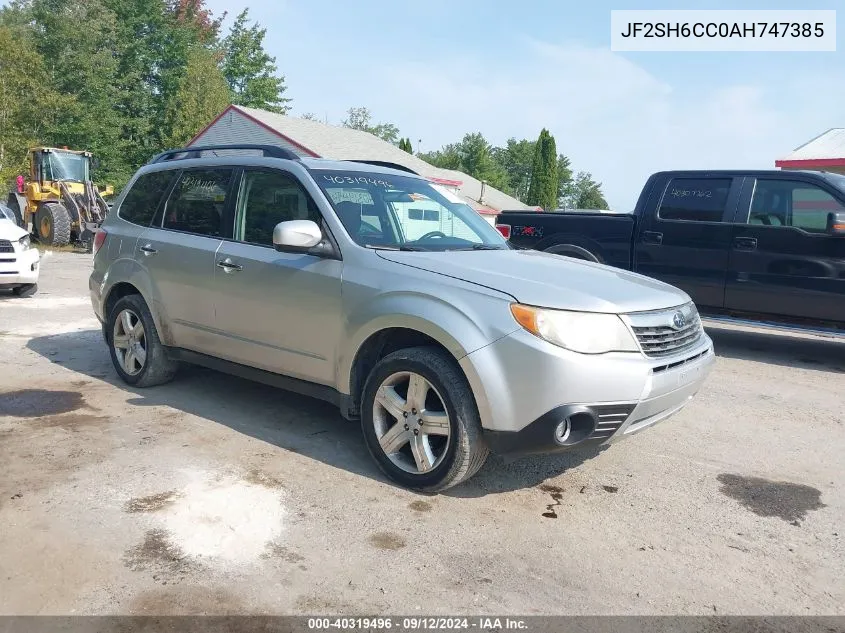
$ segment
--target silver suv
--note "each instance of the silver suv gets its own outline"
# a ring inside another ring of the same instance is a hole
[[[366,443],[376,462],[391,480],[412,489],[437,492],[473,476],[491,452],[514,454],[547,453],[615,440],[663,420],[683,407],[698,391],[714,360],[713,347],[688,296],[674,287],[630,272],[540,252],[513,249],[489,223],[449,190],[401,169],[368,163],[302,159],[280,147],[228,146],[174,150],[157,157],[134,176],[96,237],[90,294],[118,375],[131,386],[148,387],[172,380],[181,361],[199,364],[337,403],[344,418],[360,419]]]

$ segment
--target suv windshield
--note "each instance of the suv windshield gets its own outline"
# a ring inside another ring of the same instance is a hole
[[[89,162],[87,157],[81,154],[67,153],[53,151],[45,154],[44,161],[44,179],[53,181],[64,180],[78,182],[84,182],[89,180]]]
[[[435,251],[505,249],[509,248],[502,236],[474,210],[445,188],[430,183],[419,178],[390,174],[350,171],[314,170],[315,180],[327,196],[347,231],[356,243],[371,248]]]

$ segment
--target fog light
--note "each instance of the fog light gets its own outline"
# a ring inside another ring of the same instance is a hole
[[[571,430],[571,426],[569,418],[566,418],[556,427],[555,432],[555,440],[559,443],[564,443],[569,438]]]

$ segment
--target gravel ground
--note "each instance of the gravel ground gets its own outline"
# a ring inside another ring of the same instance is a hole
[[[747,329],[711,328],[719,358],[705,388],[687,408],[671,420],[602,451],[509,461],[494,457],[471,482],[437,496],[419,496],[388,484],[368,457],[357,425],[343,421],[332,406],[199,368],[186,369],[171,385],[135,391],[118,382],[86,295],[90,255],[52,253],[43,263],[41,292],[33,299],[0,298],[0,614],[521,614],[845,614],[842,465],[845,452],[845,343],[818,338],[777,335]]]

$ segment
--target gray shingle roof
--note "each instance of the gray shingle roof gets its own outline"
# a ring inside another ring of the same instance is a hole
[[[427,178],[461,182],[457,189],[459,195],[476,209],[489,208],[499,211],[506,209],[529,209],[522,202],[488,185],[484,185],[484,192],[482,198],[482,182],[462,172],[438,168],[367,132],[240,106],[232,106],[321,157],[340,160],[368,160],[387,161],[402,165]]]

